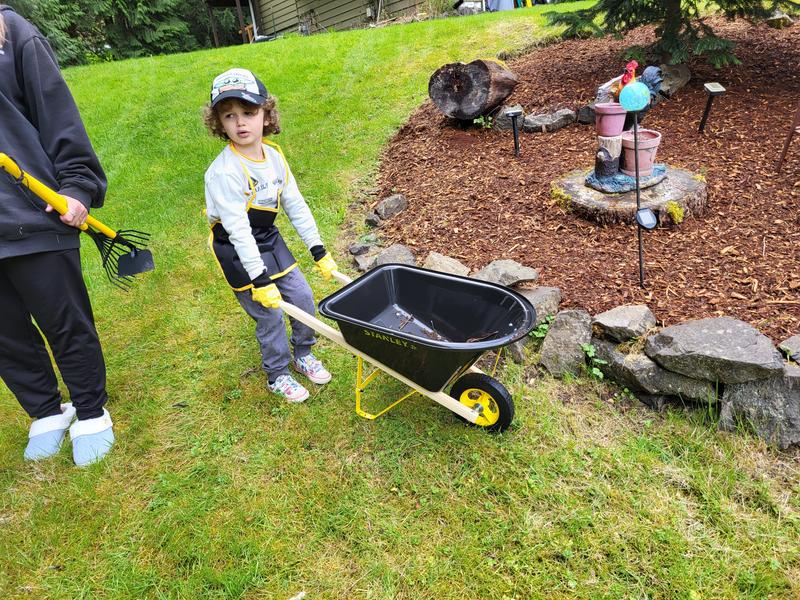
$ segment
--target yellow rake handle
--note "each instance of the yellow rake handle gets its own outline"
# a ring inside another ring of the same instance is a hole
[[[21,169],[18,164],[11,159],[8,155],[0,152],[0,166],[4,169],[13,177],[19,180],[35,194],[62,215],[66,213],[68,209],[68,205],[65,198]],[[100,232],[111,239],[117,238],[117,233],[106,225],[89,215],[86,221],[79,228],[85,231],[90,226],[94,229]]]

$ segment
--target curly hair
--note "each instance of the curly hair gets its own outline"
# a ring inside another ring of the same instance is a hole
[[[5,40],[6,29],[5,24],[4,18],[2,12],[0,12],[0,47],[4,44]]]
[[[244,106],[252,106],[254,105],[237,99],[229,99],[221,102],[217,106],[212,108],[210,104],[206,105],[203,110],[203,117],[204,123],[210,135],[226,141],[230,139],[225,132],[219,117],[219,113],[229,102],[236,102]],[[277,108],[277,99],[273,96],[269,96],[264,104],[260,105],[264,112],[264,125],[262,137],[267,135],[280,133],[279,114]]]

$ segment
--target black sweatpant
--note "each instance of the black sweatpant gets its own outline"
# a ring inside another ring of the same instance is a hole
[[[107,396],[105,388],[105,365],[88,295],[81,271],[79,249],[70,249],[0,259],[0,376],[30,416],[38,418],[59,414],[61,398],[51,360],[39,330],[46,337],[79,419],[87,419],[102,416]],[[39,329],[32,322],[33,317]]]

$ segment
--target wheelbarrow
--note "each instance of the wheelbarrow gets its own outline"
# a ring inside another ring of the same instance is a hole
[[[485,351],[501,348],[527,335],[535,324],[536,311],[527,299],[507,287],[487,282],[400,264],[388,264],[377,267],[354,281],[340,272],[333,272],[334,279],[346,285],[319,302],[319,313],[337,323],[339,330],[282,300],[281,308],[288,314],[357,356],[356,390],[356,413],[367,419],[376,419],[416,393],[427,397],[452,411],[462,420],[490,431],[503,431],[511,424],[514,414],[513,398],[503,384],[473,366]],[[383,371],[408,386],[413,390],[373,415],[362,408],[362,395],[367,385]],[[363,378],[365,361],[378,368]]]

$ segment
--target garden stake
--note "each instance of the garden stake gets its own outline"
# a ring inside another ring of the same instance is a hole
[[[506,115],[510,117],[512,122],[512,126],[514,139],[515,156],[519,157],[520,153],[520,148],[517,119],[522,113],[521,109],[511,109],[506,112]]]
[[[704,133],[704,129],[710,112],[713,100],[715,96],[724,94],[726,90],[723,86],[715,82],[704,84],[704,88],[708,95],[707,103],[698,129],[699,133]]]
[[[88,234],[97,246],[101,256],[103,268],[112,284],[125,291],[129,291],[133,275],[151,271],[155,268],[151,252],[145,248],[150,237],[149,233],[133,230],[114,231],[95,218],[89,215],[86,222],[78,228]],[[21,187],[26,194],[28,189],[62,215],[68,210],[66,199],[21,169],[17,163],[6,154],[0,152],[0,166],[12,176],[17,185]]]
[[[640,199],[640,183],[638,153],[638,111],[633,112],[634,144],[634,157],[635,169],[637,217],[641,208]],[[642,228],[637,219],[638,248],[639,266],[639,273],[640,287],[645,289],[644,278],[644,264],[643,247]]]

